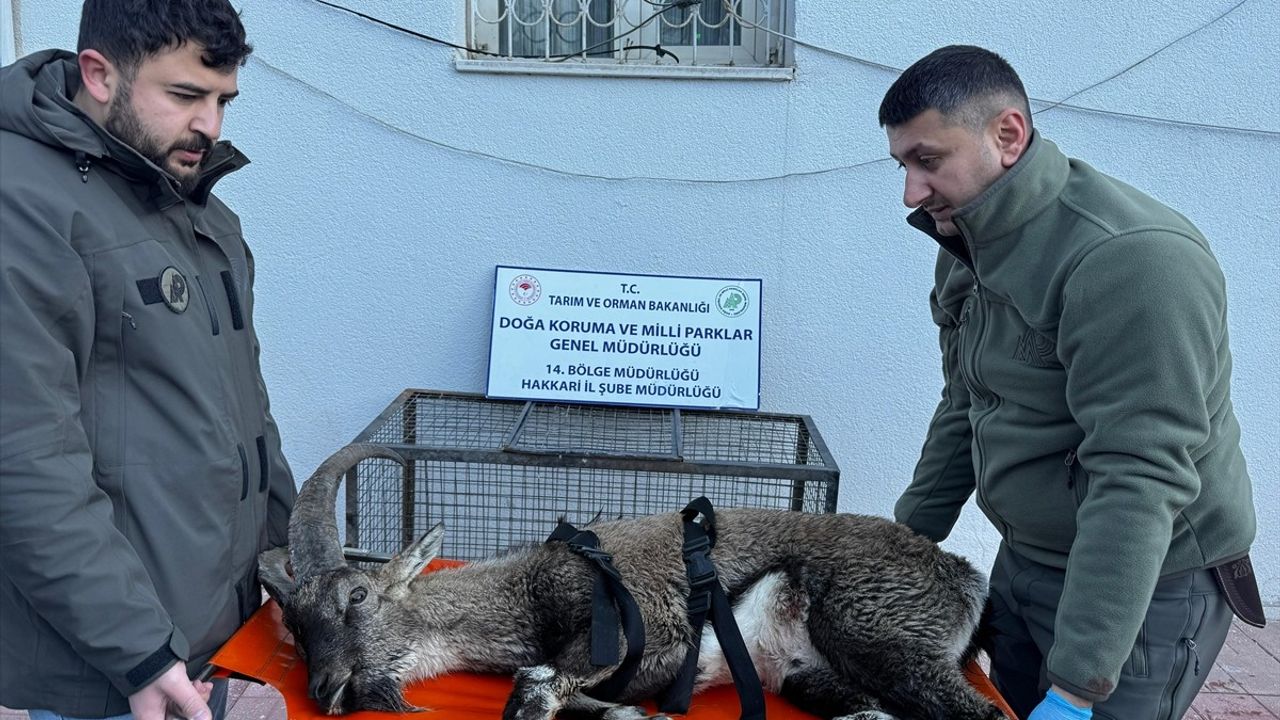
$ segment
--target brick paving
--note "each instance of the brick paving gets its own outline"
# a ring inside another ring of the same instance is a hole
[[[1202,690],[1183,720],[1280,720],[1280,620],[1273,619],[1266,629],[1256,629],[1238,622],[1233,625],[1225,645],[1214,665]],[[283,698],[273,688],[233,680],[228,697],[228,720],[287,720]],[[27,713],[0,707],[0,720],[27,720]]]

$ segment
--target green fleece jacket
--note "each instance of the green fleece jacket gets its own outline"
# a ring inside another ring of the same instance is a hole
[[[1098,702],[1110,696],[1134,644],[1158,578],[1221,563],[1246,554],[1256,532],[1251,490],[1230,395],[1231,362],[1224,277],[1203,236],[1186,218],[1133,188],[1061,153],[1057,146],[1037,134],[1019,161],[983,194],[952,216],[961,236],[941,237],[928,214],[917,210],[908,220],[940,243],[931,306],[940,334],[946,384],[911,484],[895,506],[897,519],[936,541],[946,538],[970,494],[1013,550],[1035,561],[1066,570],[1066,583],[1057,613],[1054,645],[1047,657],[1049,679],[1071,692]]]

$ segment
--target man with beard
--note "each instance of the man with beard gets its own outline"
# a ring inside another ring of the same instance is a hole
[[[283,544],[295,492],[262,381],[253,324],[253,260],[243,241],[238,218],[210,192],[216,180],[248,163],[234,147],[218,140],[226,104],[237,95],[237,70],[251,51],[238,15],[226,0],[87,0],[82,11],[78,53],[44,50],[0,70],[0,525],[0,705],[31,709],[32,719],[126,717],[161,720],[168,714],[205,719],[223,713],[226,687],[193,680],[213,653],[260,604],[255,562],[259,551]]]

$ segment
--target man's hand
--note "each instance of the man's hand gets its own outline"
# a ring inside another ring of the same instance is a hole
[[[1069,695],[1055,686],[1048,691],[1045,698],[1031,713],[1026,720],[1091,720],[1092,716],[1091,704],[1084,700],[1070,694],[1071,700],[1064,696]]]
[[[188,680],[184,662],[178,662],[150,684],[128,698],[134,720],[166,720],[171,715],[190,720],[212,720],[212,715],[207,703],[213,687],[211,683]]]

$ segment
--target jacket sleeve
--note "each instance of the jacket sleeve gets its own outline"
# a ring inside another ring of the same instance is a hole
[[[1077,532],[1068,559],[1064,589],[1056,619],[1055,643],[1046,657],[1050,679],[1066,689],[1096,702],[1105,700],[1113,691],[1142,624],[1171,541],[1175,519],[1199,494],[1201,481],[1193,463],[1210,435],[1210,387],[1231,368],[1218,356],[1226,342],[1225,282],[1211,253],[1190,237],[1170,231],[1149,231],[1112,238],[1085,255],[1064,285],[1058,352],[1067,370],[1066,398],[1071,412],[1084,434],[1077,456],[1088,487],[1076,514]]]
[[[114,525],[112,500],[95,484],[89,441],[80,420],[80,385],[89,365],[94,334],[95,314],[89,271],[66,240],[75,230],[70,219],[67,227],[51,226],[37,200],[25,198],[20,188],[6,188],[0,199],[4,230],[0,244],[0,447],[0,573],[47,623],[125,696],[134,693],[188,653],[187,642],[160,603],[152,582],[129,541]]]
[[[911,484],[895,504],[895,519],[938,543],[948,536],[975,485],[971,451],[972,432],[968,416],[970,402],[967,388],[960,374],[958,353],[960,318],[941,306],[936,289],[929,298],[933,317],[938,326],[944,378],[942,397],[933,416]]]
[[[288,545],[288,522],[297,494],[295,481],[282,449],[282,443],[277,424],[271,414],[268,392],[262,375],[260,362],[261,348],[253,321],[255,264],[250,248],[244,245],[249,280],[247,291],[249,318],[249,330],[252,334],[255,364],[254,371],[262,403],[264,438],[268,456],[269,488],[267,519],[265,531],[265,543],[259,550],[265,550]]]

